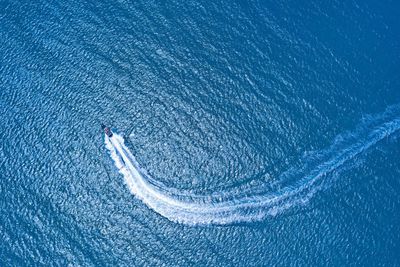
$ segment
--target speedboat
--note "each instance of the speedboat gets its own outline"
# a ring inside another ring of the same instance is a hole
[[[108,137],[112,137],[113,135],[113,134],[110,128],[106,126],[103,124],[101,124],[101,128],[103,129],[105,133]]]

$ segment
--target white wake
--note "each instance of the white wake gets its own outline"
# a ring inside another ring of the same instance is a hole
[[[357,126],[352,132],[348,132],[338,136],[331,146],[309,155],[302,160],[303,165],[298,168],[293,168],[285,172],[277,179],[280,183],[271,190],[270,184],[260,188],[247,187],[233,192],[217,192],[211,195],[196,195],[186,192],[164,188],[150,177],[139,165],[132,153],[125,145],[122,137],[114,133],[112,138],[105,137],[106,146],[109,150],[116,166],[123,175],[126,183],[133,194],[145,204],[156,212],[172,221],[188,224],[227,224],[231,223],[255,221],[261,220],[270,215],[275,215],[293,206],[306,203],[320,188],[322,184],[329,182],[330,174],[338,170],[347,163],[385,138],[400,130],[400,105],[389,107],[385,112],[375,116],[370,116]]]

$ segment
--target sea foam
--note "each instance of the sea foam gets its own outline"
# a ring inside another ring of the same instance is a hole
[[[386,138],[400,130],[400,105],[390,106],[384,113],[373,116],[368,116],[356,127],[351,131],[343,133],[335,138],[331,145],[318,151],[310,153],[301,160],[302,166],[292,168],[282,173],[278,178],[279,184],[274,186],[274,190],[269,186],[253,188],[249,185],[242,189],[231,192],[216,192],[210,195],[195,195],[189,192],[164,187],[149,175],[145,170],[141,169],[139,164],[124,142],[123,138],[115,133],[111,138],[105,137],[105,143],[116,166],[122,174],[129,189],[134,195],[154,211],[172,221],[188,224],[225,224],[263,220],[268,216],[274,216],[287,210],[294,206],[306,204],[315,193],[332,181],[333,173],[341,170],[347,163],[351,165],[352,160]]]

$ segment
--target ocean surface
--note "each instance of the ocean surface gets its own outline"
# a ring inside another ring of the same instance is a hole
[[[130,1],[120,0],[78,1],[1,1],[0,11],[0,266],[400,266],[400,1]],[[100,128],[101,123],[109,125],[115,134],[109,139]]]

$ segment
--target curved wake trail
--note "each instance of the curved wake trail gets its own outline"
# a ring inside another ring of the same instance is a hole
[[[345,133],[337,137],[332,145],[324,149],[309,155],[302,160],[302,166],[298,168],[293,168],[283,173],[278,179],[279,183],[273,190],[267,185],[263,188],[246,188],[237,191],[233,194],[229,192],[220,192],[208,196],[191,194],[190,192],[181,192],[177,190],[164,188],[150,177],[139,165],[132,153],[125,145],[122,137],[115,133],[110,139],[106,135],[105,142],[117,167],[124,177],[126,183],[132,193],[149,207],[161,215],[173,221],[189,224],[226,224],[240,222],[245,222],[261,220],[269,215],[274,215],[296,205],[305,203],[320,189],[322,184],[330,181],[328,174],[339,170],[344,165],[385,138],[400,130],[400,105],[390,107],[383,113],[376,116],[370,116],[365,120],[352,132]]]

